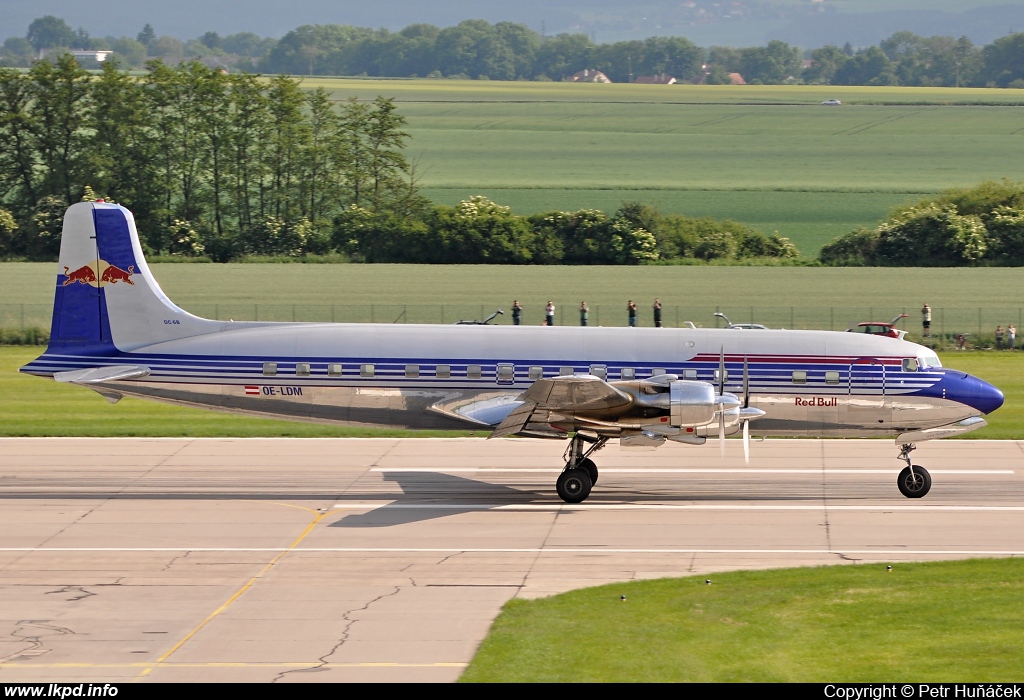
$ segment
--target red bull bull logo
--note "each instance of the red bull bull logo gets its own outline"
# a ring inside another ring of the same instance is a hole
[[[134,266],[129,266],[127,271],[115,266],[110,265],[102,272],[101,281],[107,283],[125,282],[130,285],[134,285],[130,278],[134,273]]]
[[[90,284],[95,283],[97,278],[91,266],[87,265],[77,269],[73,272],[69,272],[69,268],[65,265],[64,269],[66,278],[62,285],[65,286],[75,283]]]
[[[134,265],[129,265],[127,270],[108,264],[102,259],[93,264],[87,264],[72,271],[68,266],[64,266],[64,274],[66,278],[63,282],[63,287],[76,283],[86,284],[94,286],[104,286],[121,282],[134,286],[131,277],[135,274]],[[102,271],[97,275],[98,270]]]

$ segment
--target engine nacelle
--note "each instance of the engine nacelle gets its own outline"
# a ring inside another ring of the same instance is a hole
[[[670,425],[677,427],[697,427],[710,424],[721,409],[720,403],[716,401],[716,389],[712,384],[705,382],[680,380],[671,382],[669,390]]]

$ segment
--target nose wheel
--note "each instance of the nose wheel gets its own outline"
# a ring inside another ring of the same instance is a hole
[[[929,492],[932,484],[931,476],[925,468],[911,463],[909,453],[916,449],[916,445],[909,443],[901,446],[900,458],[908,464],[900,473],[897,480],[897,485],[901,494],[908,498],[921,498]]]

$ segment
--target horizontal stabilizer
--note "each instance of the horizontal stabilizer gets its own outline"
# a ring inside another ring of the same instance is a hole
[[[150,368],[137,365],[117,365],[54,373],[54,378],[57,382],[84,385],[97,384],[109,382],[142,378],[150,374]]]

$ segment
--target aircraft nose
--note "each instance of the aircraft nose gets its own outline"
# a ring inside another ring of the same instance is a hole
[[[962,402],[986,414],[992,413],[1003,405],[1005,398],[1003,392],[996,387],[974,376],[967,375],[965,390],[966,395]]]

